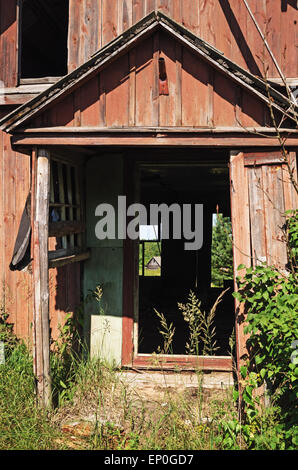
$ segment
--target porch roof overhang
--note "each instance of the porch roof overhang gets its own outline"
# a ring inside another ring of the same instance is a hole
[[[273,147],[280,148],[282,140],[287,147],[298,147],[298,130],[292,129],[284,129],[277,134],[275,128],[221,128],[129,128],[115,128],[111,129],[103,128],[61,127],[52,127],[21,130],[15,131],[12,137],[12,145],[28,147],[39,146],[45,147],[58,146],[89,147],[93,146],[100,147],[192,147],[236,148],[255,147]]]
[[[67,95],[103,68],[136,45],[140,41],[160,28],[181,43],[189,48],[202,59],[227,76],[233,81],[240,85],[263,102],[267,103],[293,121],[297,122],[297,105],[276,90],[266,81],[252,74],[224,56],[221,52],[205,41],[201,39],[182,26],[161,12],[153,12],[94,54],[87,62],[70,73],[25,104],[19,107],[0,121],[0,127],[3,131],[14,134],[18,129],[27,130],[35,135],[41,130],[30,129],[30,120],[50,105]],[[56,128],[44,128],[43,132],[51,136],[56,132],[61,136],[61,130]],[[81,140],[84,133],[89,135],[94,133],[94,129],[83,128],[79,135]],[[112,129],[96,130],[98,137],[104,132],[112,132]],[[20,135],[15,140],[15,144],[20,140]],[[209,133],[213,134],[213,129],[208,129]],[[247,134],[247,130],[242,129],[242,132]],[[231,128],[228,132],[235,132]],[[98,145],[91,142],[89,145]],[[238,139],[241,134],[237,133]],[[143,132],[142,128],[137,130]],[[71,134],[67,134],[69,139]],[[183,133],[186,130],[182,128]]]

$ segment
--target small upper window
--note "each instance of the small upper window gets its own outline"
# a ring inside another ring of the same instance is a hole
[[[20,69],[19,75],[20,79],[52,77],[59,77],[67,74],[67,47],[68,25],[68,16],[69,0],[21,0],[20,5]]]

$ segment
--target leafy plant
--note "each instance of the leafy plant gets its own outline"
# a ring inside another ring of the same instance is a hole
[[[217,214],[215,225],[213,226],[212,233],[211,262],[211,274],[212,284],[215,286],[222,286],[224,281],[225,280],[233,280],[233,260],[232,237],[232,229],[230,217],[225,217],[221,214]]]

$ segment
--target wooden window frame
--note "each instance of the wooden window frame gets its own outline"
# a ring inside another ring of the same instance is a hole
[[[50,191],[49,214],[49,268],[58,267],[75,262],[82,261],[89,258],[90,254],[85,247],[85,232],[86,228],[84,216],[83,203],[83,184],[81,167],[80,163],[76,163],[62,158],[52,153],[50,154]],[[51,213],[51,209],[59,209],[61,220],[57,221],[50,221]],[[51,238],[56,238],[61,239],[62,247],[57,249],[51,249]],[[54,161],[57,167],[58,184],[60,184],[57,191],[54,187],[54,180],[53,165]],[[75,187],[73,189],[73,180]],[[56,198],[57,194],[58,200]]]
[[[59,76],[53,76],[22,78],[22,68],[21,64],[22,60],[22,21],[21,23],[22,16],[23,0],[17,0],[16,5],[17,10],[16,14],[17,28],[17,56],[16,60],[17,64],[17,85],[29,85],[48,84],[49,86],[55,83],[63,77],[63,75]]]

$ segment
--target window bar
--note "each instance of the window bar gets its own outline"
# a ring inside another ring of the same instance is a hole
[[[65,198],[64,186],[63,177],[63,171],[62,164],[58,162],[58,173],[59,193],[59,202],[63,204],[61,207],[61,221],[66,221],[66,217]],[[67,236],[63,236],[62,239],[62,245],[64,249],[67,249]]]
[[[81,221],[82,214],[81,213],[81,207],[80,190],[81,188],[79,176],[79,171],[78,167],[73,167],[74,175],[74,182],[75,186],[74,190],[75,198],[75,203],[77,204],[78,208],[76,212],[76,220]],[[79,247],[82,247],[83,243],[83,234],[79,233],[81,234],[77,234],[77,243]]]
[[[72,206],[73,200],[73,194],[71,180],[71,168],[68,164],[66,168],[67,172],[67,188],[69,209],[69,220],[72,221],[74,220],[74,211]],[[75,244],[75,238],[74,234],[71,234],[69,240],[70,238],[70,244],[71,248],[74,248]]]

